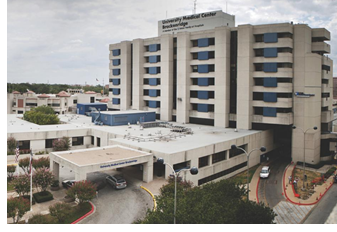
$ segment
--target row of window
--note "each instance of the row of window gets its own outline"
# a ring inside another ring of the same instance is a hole
[[[292,108],[285,108],[267,107],[254,107],[254,115],[260,115],[268,117],[277,117],[277,113],[288,113],[292,112]]]
[[[274,77],[260,78],[256,77],[258,78],[254,78],[254,82],[255,86],[273,87],[277,87],[278,85],[278,83],[292,83],[292,78],[280,78]]]
[[[78,136],[80,137],[72,137],[72,146],[75,146],[84,145],[84,141],[83,143],[84,137],[82,136]],[[25,150],[30,149],[30,140],[25,140],[23,141],[18,141],[20,151],[21,150]],[[53,138],[55,139],[46,139],[45,142],[45,148],[50,148],[54,147],[52,145],[54,140],[57,140],[57,138]]]
[[[156,97],[160,96],[161,91],[156,89],[144,89],[143,91],[143,95],[145,96]]]
[[[206,99],[214,99],[214,91],[190,91],[190,98]]]
[[[254,35],[255,41],[256,42],[273,43],[277,43],[279,38],[293,38],[293,34],[292,34],[288,32],[283,32],[285,33],[270,33],[258,34]]]
[[[292,93],[285,93],[267,92],[253,92],[253,100],[263,100],[265,102],[277,102],[277,98],[292,98]]]
[[[270,47],[266,48],[254,49],[255,55],[255,57],[264,57],[268,58],[273,57],[278,57],[278,53],[292,53],[293,49],[292,48],[284,47],[280,48],[274,47]]]
[[[277,72],[278,70],[278,68],[292,68],[293,66],[293,64],[291,63],[279,63],[274,62],[270,63],[254,63],[255,71],[273,72]]]

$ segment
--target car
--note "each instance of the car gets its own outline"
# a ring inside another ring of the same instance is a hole
[[[109,184],[116,189],[123,189],[127,187],[127,183],[125,179],[124,179],[122,175],[112,175],[114,176],[108,175],[106,178],[107,183]]]
[[[67,189],[71,187],[75,184],[75,180],[65,180],[63,181],[62,182],[62,186]]]
[[[262,166],[262,169],[260,173],[260,178],[268,178],[270,173],[270,168],[268,166],[264,166],[263,168]]]

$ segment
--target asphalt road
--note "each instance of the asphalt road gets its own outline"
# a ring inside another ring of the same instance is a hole
[[[265,179],[260,179],[259,187],[259,191],[258,193],[260,202],[264,202],[267,205],[272,208],[277,205],[280,201],[285,200],[284,196],[282,194],[282,180],[284,171],[286,166],[287,166],[288,162],[281,159],[277,160],[275,160],[270,166],[271,172],[269,178]]]
[[[96,211],[91,215],[80,222],[80,224],[130,224],[138,219],[143,218],[146,214],[147,209],[153,209],[153,201],[150,195],[144,190],[140,188],[142,181],[130,176],[124,175],[128,185],[127,188],[120,190],[115,190],[114,188],[107,184],[103,188],[98,191],[98,197],[93,199],[92,202],[96,207]],[[109,173],[110,175],[118,171],[110,171],[108,172],[99,172],[89,173],[87,176],[87,180],[96,183],[105,183],[105,178]],[[60,181],[67,179],[74,179],[74,173],[62,167],[60,170]]]
[[[313,209],[310,213],[306,220],[305,220],[303,224],[324,224],[327,220],[330,214],[332,213],[333,209],[337,204],[337,184],[334,184],[327,192]]]

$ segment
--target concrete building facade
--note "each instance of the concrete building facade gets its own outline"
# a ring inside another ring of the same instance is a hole
[[[155,38],[139,39],[109,45],[110,76],[110,97],[113,103],[108,105],[110,110],[155,110],[157,119],[182,123],[190,123],[230,128],[263,130],[274,129],[278,132],[274,139],[279,145],[287,145],[293,161],[305,161],[312,164],[318,163],[322,157],[331,155],[330,143],[335,142],[336,134],[332,134],[333,102],[332,60],[323,54],[330,53],[330,45],[325,42],[330,40],[330,32],[323,28],[311,28],[305,24],[279,23],[281,24],[256,25],[222,26],[212,29],[197,31],[179,30],[170,34],[163,34]],[[291,129],[294,125],[298,129]],[[317,126],[317,130],[311,129]]]

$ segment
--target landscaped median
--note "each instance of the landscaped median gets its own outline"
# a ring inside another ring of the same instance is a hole
[[[142,186],[140,186],[140,187],[149,193],[153,199],[154,207],[153,206],[153,211],[156,211],[156,205],[157,207],[156,202],[154,195],[146,188]]]

